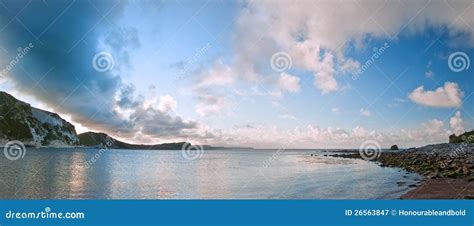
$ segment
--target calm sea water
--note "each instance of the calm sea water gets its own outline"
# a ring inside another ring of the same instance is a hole
[[[408,185],[413,184],[421,178],[417,175],[393,168],[383,168],[374,163],[353,159],[343,159],[324,156],[325,151],[291,150],[282,151],[270,150],[214,150],[204,151],[200,157],[194,160],[187,159],[181,151],[119,150],[108,150],[104,152],[94,149],[27,149],[24,158],[15,161],[9,160],[4,157],[0,158],[0,198],[5,199],[394,199],[409,190]]]

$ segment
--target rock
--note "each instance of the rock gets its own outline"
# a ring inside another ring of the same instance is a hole
[[[441,175],[442,177],[455,178],[458,176],[459,176],[460,172],[459,174],[459,169],[457,170],[444,171]]]
[[[397,184],[399,186],[401,186],[405,184],[407,182],[402,181],[398,181]]]
[[[440,173],[438,172],[440,171],[436,171],[434,172],[433,172],[427,175],[429,176],[426,176],[430,179],[433,179],[441,177]]]
[[[390,149],[391,150],[399,150],[398,146],[396,145],[392,145]]]
[[[469,175],[471,173],[469,167],[465,166],[463,166],[462,169],[462,173],[465,175]]]
[[[0,115],[3,115],[0,119],[0,136],[7,140],[18,140],[29,146],[35,146],[37,147],[51,145],[57,146],[70,145],[78,145],[79,141],[74,126],[70,123],[63,119],[57,114],[32,107],[30,104],[18,100],[6,92],[0,92]]]

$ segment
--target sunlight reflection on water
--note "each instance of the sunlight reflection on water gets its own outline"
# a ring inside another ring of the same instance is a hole
[[[275,156],[276,150],[210,150],[205,152],[201,158],[191,161],[183,157],[180,151],[107,150],[88,168],[85,164],[99,151],[92,149],[28,149],[27,155],[22,160],[12,161],[0,158],[0,197],[4,199],[389,199],[396,198],[408,190],[409,185],[420,179],[418,175],[410,174],[395,168],[383,168],[373,163],[360,160],[325,157],[322,151],[287,150]],[[396,184],[402,180],[402,187]],[[320,153],[311,157],[310,153]]]

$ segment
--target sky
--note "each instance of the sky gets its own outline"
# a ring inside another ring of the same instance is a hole
[[[266,1],[172,0],[168,1],[148,0],[119,1],[115,0],[88,1],[60,0],[0,0],[0,89],[36,107],[56,112],[75,125],[78,133],[88,131],[104,132],[119,139],[133,143],[154,143],[183,141],[220,146],[249,146],[259,148],[356,148],[368,142],[376,143],[384,148],[396,143],[399,147],[411,147],[446,142],[450,134],[473,130],[474,100],[474,66],[470,64],[474,57],[474,0],[444,1],[431,0],[409,1],[367,1],[363,0],[333,1],[286,0]]]

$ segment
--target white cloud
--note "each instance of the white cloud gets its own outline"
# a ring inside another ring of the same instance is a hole
[[[425,145],[428,143],[446,143],[451,132],[445,128],[443,121],[436,119],[432,119],[413,128],[403,129],[391,132],[378,132],[373,130],[369,130],[361,126],[357,126],[348,130],[341,128],[334,128],[330,127],[324,128],[314,125],[308,125],[285,130],[274,125],[254,125],[248,124],[241,126],[234,126],[230,128],[219,131],[217,136],[212,140],[213,144],[220,145],[249,146],[259,148],[269,147],[274,148],[288,147],[295,148],[358,148],[364,141],[373,140],[377,142],[383,147],[387,148],[394,144],[406,148]]]
[[[198,98],[198,102],[197,106],[196,111],[199,115],[203,117],[218,114],[220,114],[224,112],[228,106],[228,104],[227,99],[223,96],[218,95],[214,94],[200,94]]]
[[[295,93],[293,92],[298,92],[300,89],[300,79],[297,77],[286,73],[282,73],[279,78],[278,81],[278,90],[281,91],[285,91]]]
[[[357,61],[352,59],[348,59],[341,65],[341,69],[343,72],[356,73],[360,68],[360,63]]]
[[[354,136],[359,137],[365,137],[369,134],[368,133],[365,128],[358,126],[356,126],[352,131],[354,135]]]
[[[271,147],[276,148],[285,147],[306,148],[311,147],[318,148],[333,147],[331,148],[348,147],[357,147],[368,137],[374,138],[375,134],[367,131],[361,127],[356,127],[350,133],[340,128],[322,128],[312,125],[308,125],[304,127],[298,127],[294,129],[285,130],[273,125],[244,125],[242,126],[234,126],[228,129],[222,130],[219,136],[215,142],[219,144],[243,146],[248,146],[260,148]]]
[[[457,111],[454,116],[450,118],[450,125],[453,130],[455,134],[461,134],[466,131],[465,130],[463,120],[461,116],[461,112],[459,111]]]
[[[215,64],[214,67],[209,70],[205,72],[201,75],[201,79],[198,83],[197,87],[210,86],[222,86],[229,85],[233,84],[237,76],[234,71],[230,66],[224,64],[222,61],[218,60]]]
[[[465,32],[469,45],[474,45],[474,36],[472,31],[474,16],[470,0],[452,2],[440,1],[363,1],[326,1],[318,2],[283,0],[277,1],[264,0],[260,1],[247,1],[242,4],[242,8],[237,17],[233,33],[234,41],[233,61],[229,65],[232,69],[235,78],[253,82],[261,82],[269,73],[269,61],[273,53],[284,51],[291,57],[294,68],[313,73],[315,87],[325,93],[341,90],[336,74],[338,71],[349,72],[358,68],[360,63],[345,56],[344,49],[348,43],[355,43],[357,48],[363,48],[367,37],[391,39],[396,38],[400,31],[410,34],[421,32],[428,27],[448,27],[450,35],[454,37]]]
[[[397,142],[410,144],[425,145],[431,143],[443,143],[447,141],[451,131],[444,129],[444,125],[443,121],[437,119],[433,119],[423,123],[422,123],[420,127],[408,129],[402,129],[400,133],[390,135],[396,140],[400,140]]]
[[[289,54],[292,60],[296,66],[305,70],[312,72],[314,77],[314,86],[321,90],[325,93],[337,90],[338,86],[336,79],[334,78],[335,74],[335,66],[334,57],[332,53],[328,52],[323,54],[321,50],[322,50],[320,45],[311,41],[307,40],[303,42],[295,42],[286,47],[289,48]],[[358,64],[353,60],[346,63],[348,64],[344,66],[344,70],[350,70]]]
[[[361,108],[359,112],[360,114],[360,115],[368,117],[372,115],[370,111],[367,109]]]
[[[340,114],[340,109],[336,107],[335,107],[331,109],[332,112],[336,114]]]
[[[425,129],[428,135],[433,135],[439,133],[442,129],[444,125],[444,124],[441,120],[435,119],[433,119],[427,122],[428,123],[423,123],[422,125]]]
[[[329,54],[326,54],[320,65],[320,69],[319,70],[315,72],[314,76],[315,80],[314,85],[324,93],[328,93],[329,92],[338,90],[338,85],[337,81],[334,76],[334,62],[333,55]]]
[[[159,102],[158,106],[158,110],[163,111],[161,112],[166,112],[175,111],[177,107],[177,103],[173,97],[167,94],[168,95],[161,96]]]
[[[413,92],[409,94],[409,98],[414,102],[421,105],[425,106],[434,107],[442,107],[447,108],[456,107],[460,107],[462,103],[462,99],[463,95],[462,91],[459,89],[458,84],[451,82],[445,82],[444,87],[440,87],[433,91],[427,90],[426,92],[423,86],[416,88]]]

